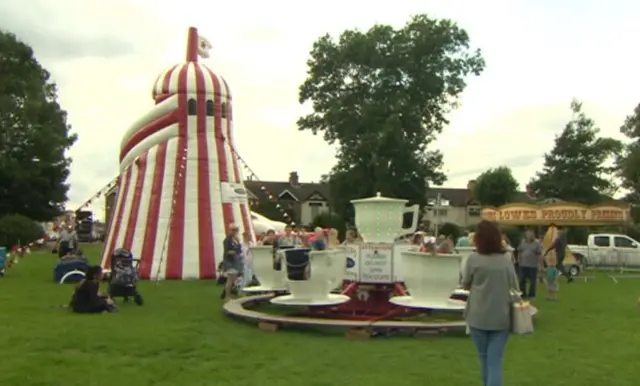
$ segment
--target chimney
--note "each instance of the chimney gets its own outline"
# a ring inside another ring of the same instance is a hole
[[[473,194],[476,188],[477,182],[476,180],[469,180],[467,186],[468,191]]]
[[[289,182],[291,186],[299,186],[299,179],[298,172],[296,171],[292,171],[289,176]]]

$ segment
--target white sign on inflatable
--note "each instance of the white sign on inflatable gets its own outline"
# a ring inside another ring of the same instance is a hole
[[[346,252],[346,261],[347,259],[345,274],[345,280],[352,281],[359,281],[360,275],[360,250],[359,245],[343,245]]]
[[[247,194],[243,184],[242,183],[220,182],[222,203],[242,203],[247,202]]]
[[[360,253],[360,281],[364,283],[393,283],[393,244],[389,243],[366,243],[362,245]]]

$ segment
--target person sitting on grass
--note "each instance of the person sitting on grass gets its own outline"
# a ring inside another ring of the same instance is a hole
[[[99,292],[99,284],[103,276],[101,266],[90,266],[84,279],[77,285],[72,298],[70,306],[73,312],[80,313],[102,313],[115,311],[114,302],[105,295]]]

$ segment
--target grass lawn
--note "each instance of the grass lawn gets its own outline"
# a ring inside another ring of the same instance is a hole
[[[61,386],[120,385],[124,386],[167,385],[301,386],[350,384],[355,385],[407,385],[464,386],[480,384],[476,356],[470,339],[458,337],[427,339],[399,337],[352,341],[336,335],[323,336],[319,333],[282,331],[271,334],[258,330],[257,326],[232,320],[221,312],[220,289],[211,282],[163,282],[158,286],[144,281],[139,287],[146,300],[145,306],[121,305],[119,313],[103,315],[74,315],[58,306],[68,301],[73,287],[54,284],[50,273],[56,259],[51,253],[35,252],[8,271],[6,277],[0,280],[0,322],[4,329],[0,337],[0,385],[21,386],[50,385]],[[615,285],[604,273],[595,280],[562,286],[559,303],[537,302],[540,309],[534,336],[512,336],[508,345],[505,365],[506,385],[620,386],[640,384],[640,369],[637,360],[640,349],[640,312],[635,304],[640,292],[640,281],[626,280]],[[88,256],[98,258],[98,247],[86,247]]]

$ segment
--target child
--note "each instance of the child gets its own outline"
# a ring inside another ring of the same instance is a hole
[[[556,266],[556,260],[555,255],[551,254],[548,258],[547,266],[546,271],[546,284],[548,295],[547,300],[552,301],[556,301],[559,288],[559,280],[558,282],[559,272]]]

